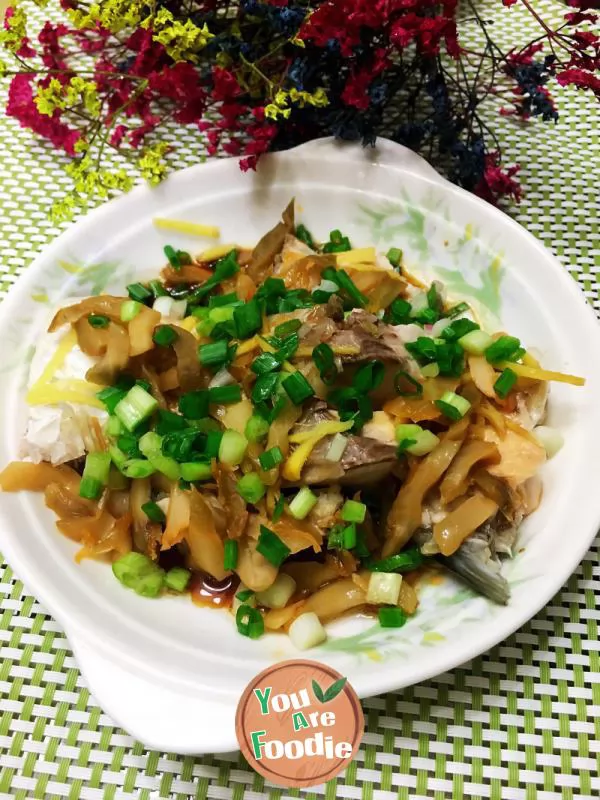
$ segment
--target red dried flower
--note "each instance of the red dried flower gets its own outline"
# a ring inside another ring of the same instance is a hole
[[[60,113],[57,109],[52,117],[41,115],[34,103],[32,82],[33,76],[25,74],[18,74],[13,77],[9,89],[9,95],[6,113],[19,121],[21,127],[28,128],[50,141],[55,147],[64,149],[68,155],[75,156],[74,146],[81,136],[80,132],[71,128],[60,120]]]
[[[562,86],[572,85],[580,89],[590,89],[598,96],[600,96],[600,78],[581,69],[572,68],[559,73],[556,76],[558,83]]]
[[[495,204],[501,197],[511,197],[515,202],[519,202],[521,198],[522,192],[521,188],[517,182],[513,180],[513,176],[520,170],[520,165],[515,165],[509,168],[505,172],[499,165],[500,159],[500,155],[498,151],[494,151],[485,155],[485,165],[484,174],[481,180],[475,188],[475,193],[479,196],[491,203]]]

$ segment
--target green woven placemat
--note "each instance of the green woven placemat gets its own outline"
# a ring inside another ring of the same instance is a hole
[[[149,751],[125,734],[97,707],[77,669],[63,632],[4,565],[0,578],[0,798],[93,799],[105,798],[262,800],[293,796],[387,800],[392,797],[446,800],[468,797],[498,800],[596,800],[600,795],[600,668],[598,632],[600,593],[599,540],[564,588],[530,623],[497,647],[454,672],[399,692],[364,701],[367,730],[359,757],[339,779],[312,792],[278,791],[249,769],[240,755],[194,758]],[[593,102],[570,91],[559,94],[560,121],[557,126],[523,125],[495,118],[508,162],[520,162],[527,194],[513,215],[562,259],[596,308],[600,311],[597,182],[599,117]],[[6,293],[42,246],[60,232],[47,220],[48,199],[61,197],[66,183],[56,153],[6,118],[0,118],[1,147],[0,154],[0,294]],[[481,8],[496,20],[497,33],[513,44],[530,35],[523,13],[500,8],[500,0],[487,0]],[[197,163],[203,149],[196,134],[171,130],[168,136],[181,147],[171,158],[177,167]],[[536,0],[535,7],[549,19],[565,12],[562,4]]]

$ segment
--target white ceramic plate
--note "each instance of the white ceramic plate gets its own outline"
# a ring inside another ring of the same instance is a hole
[[[163,262],[162,247],[168,242],[185,249],[202,249],[203,243],[155,231],[151,221],[157,215],[220,225],[223,241],[251,244],[275,223],[291,196],[295,195],[302,219],[319,239],[340,227],[356,245],[401,246],[410,269],[429,279],[439,276],[454,297],[471,300],[492,327],[499,324],[541,351],[548,367],[586,376],[586,388],[552,385],[549,423],[562,429],[566,446],[544,469],[545,496],[541,507],[522,528],[519,555],[504,568],[513,593],[509,607],[497,607],[450,580],[424,589],[418,614],[401,630],[386,630],[363,618],[334,624],[328,643],[307,654],[346,674],[362,698],[406,686],[463,663],[509,635],[539,610],[563,584],[585,553],[600,523],[599,466],[600,440],[600,334],[594,315],[565,269],[531,236],[499,211],[445,181],[421,159],[399,146],[383,141],[375,151],[323,141],[262,159],[258,173],[242,174],[235,160],[217,161],[182,171],[154,190],[141,188],[98,209],[54,242],[31,266],[0,309],[0,340],[3,344],[0,465],[16,457],[25,418],[24,391],[28,365],[49,309],[65,297],[108,291],[120,292],[130,280],[155,275]],[[151,748],[182,753],[218,752],[235,749],[234,716],[236,703],[247,681],[273,661],[299,656],[285,636],[266,636],[256,642],[240,637],[227,613],[198,608],[185,598],[144,599],[121,587],[105,564],[73,561],[76,545],[56,533],[53,517],[37,494],[0,496],[1,547],[17,574],[63,625],[96,699],[119,724]]]

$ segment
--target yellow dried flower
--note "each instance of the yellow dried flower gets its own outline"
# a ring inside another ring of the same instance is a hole
[[[138,166],[144,179],[148,181],[151,185],[155,185],[161,182],[165,176],[167,171],[166,165],[162,160],[169,147],[168,143],[164,142],[160,142],[145,149],[142,155],[138,160]]]
[[[27,35],[27,17],[25,12],[21,6],[15,5],[13,8],[13,13],[11,17],[5,19],[4,26],[0,26],[0,44],[10,52],[15,53],[20,49],[23,40]]]
[[[201,27],[197,26],[189,19],[184,23],[174,19],[173,14],[163,7],[154,17],[147,17],[141,24],[143,28],[153,28],[153,40],[163,44],[168,55],[176,61],[186,61],[197,62],[196,53],[205,47],[207,43],[214,35],[209,30],[206,24]]]

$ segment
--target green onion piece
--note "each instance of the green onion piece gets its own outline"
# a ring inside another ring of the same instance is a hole
[[[155,398],[141,387],[135,384],[124,397],[119,401],[114,410],[115,414],[128,431],[132,431],[145,420],[149,418],[157,408],[158,404]]]
[[[137,594],[147,597],[157,597],[163,589],[165,578],[165,571],[146,555],[132,551],[115,561],[112,566],[113,575],[126,587],[134,590]]]
[[[296,405],[300,405],[306,400],[314,395],[314,390],[302,373],[296,371],[282,381],[282,386],[292,402]]]
[[[361,307],[365,307],[369,300],[361,293],[345,270],[341,269],[336,271],[337,280],[336,281],[340,287],[357,306]]]
[[[274,330],[274,335],[279,338],[285,338],[290,335],[297,332],[300,328],[302,324],[301,320],[297,319],[291,319],[276,326]]]
[[[336,229],[330,232],[330,241],[323,246],[322,251],[325,253],[331,253],[344,252],[352,249],[350,242],[348,237],[342,235],[340,231]]]
[[[127,394],[127,390],[121,389],[115,386],[111,387],[107,387],[96,393],[96,397],[104,404],[109,414],[114,414],[116,406]]]
[[[286,406],[288,402],[287,398],[283,396],[279,396],[275,399],[272,399],[272,407],[270,408],[267,402],[261,402],[255,405],[255,412],[268,422],[270,425],[276,419]]]
[[[439,438],[432,432],[414,424],[402,424],[397,426],[395,431],[396,439],[399,443],[399,455],[405,451],[416,456],[422,456],[427,454],[433,450],[439,443]]]
[[[352,549],[356,546],[357,542],[357,533],[356,524],[352,523],[344,528],[342,532],[341,543],[342,541],[342,549],[348,550]]]
[[[493,363],[501,361],[510,361],[521,348],[521,343],[518,338],[510,336],[501,336],[485,350],[484,354],[488,362]]]
[[[257,300],[254,299],[241,306],[235,308],[233,318],[236,330],[237,338],[242,339],[250,338],[259,331],[262,325],[262,318],[260,306]]]
[[[191,578],[191,572],[183,567],[174,567],[166,572],[165,579],[165,586],[170,589],[177,592],[185,592]]]
[[[219,429],[214,431],[208,431],[206,435],[206,441],[204,449],[204,457],[208,459],[218,458],[219,449],[223,434]]]
[[[400,267],[403,255],[403,250],[394,247],[389,249],[386,255],[387,258],[392,265],[392,266],[396,268]]]
[[[416,341],[412,342],[407,342],[405,346],[409,353],[415,357],[419,363],[427,363],[435,361],[437,356],[437,351],[435,341],[428,337],[418,337]]]
[[[239,633],[252,639],[260,638],[264,632],[264,620],[260,611],[246,604],[241,604],[236,613],[236,626]]]
[[[234,306],[224,306],[211,309],[209,313],[209,324],[214,324],[214,327],[212,328],[213,338],[217,339],[224,338],[233,338],[234,331],[232,319],[233,321]],[[223,331],[223,334],[227,333],[227,335],[220,336],[219,331]],[[214,332],[218,325],[217,335],[214,335]]]
[[[229,385],[209,388],[208,393],[209,403],[220,404],[232,404],[241,402],[242,392],[239,384],[231,384]]]
[[[284,297],[288,291],[284,281],[280,278],[269,277],[257,290],[256,297],[260,299],[271,299]]]
[[[168,260],[170,264],[175,270],[179,270],[182,265],[177,252],[171,245],[167,244],[164,248],[164,253]]]
[[[247,473],[238,480],[236,486],[238,494],[248,503],[257,504],[264,496],[266,492],[266,487],[260,478],[257,473]]]
[[[296,238],[303,242],[305,244],[312,249],[315,249],[314,241],[311,234],[308,230],[303,224],[299,224],[296,228],[295,233]]]
[[[480,326],[471,320],[466,318],[462,318],[456,320],[446,327],[441,333],[441,338],[451,341],[456,341],[470,333],[475,331],[480,330]]]
[[[417,547],[413,547],[397,554],[381,560],[373,561],[365,561],[364,565],[368,570],[378,572],[406,572],[414,570],[423,564],[425,559]]]
[[[281,369],[281,361],[272,353],[265,352],[255,358],[251,365],[251,370],[257,375],[262,375]]]
[[[197,428],[191,426],[182,430],[168,432],[163,438],[161,446],[156,450],[161,449],[163,454],[173,459],[178,462],[188,462],[194,460],[193,449],[200,442],[208,441]],[[207,460],[206,457],[201,460]]]
[[[191,310],[191,315],[202,322],[208,320],[210,314],[209,309],[203,306],[197,306]]]
[[[168,325],[161,325],[156,328],[153,334],[153,340],[157,345],[166,347],[172,345],[178,338],[178,334],[172,326]]]
[[[461,302],[447,311],[445,316],[452,319],[469,310],[468,304],[464,302]]]
[[[278,348],[275,354],[276,358],[281,362],[291,359],[295,354],[299,346],[299,338],[296,332],[282,340],[276,339],[278,343]],[[275,341],[272,338],[271,342]]]
[[[92,327],[97,328],[107,328],[110,323],[109,317],[103,315],[91,314],[88,317],[88,322]]]
[[[365,504],[354,500],[347,500],[342,508],[341,517],[343,521],[354,523],[362,523],[365,519],[367,508]]]
[[[448,391],[444,393],[440,399],[435,401],[436,406],[451,420],[456,421],[464,417],[471,407],[471,403],[465,398],[453,392]]]
[[[205,366],[222,367],[228,359],[228,346],[226,340],[220,340],[215,342],[201,345],[198,350],[199,361]]]
[[[211,291],[223,281],[231,277],[239,271],[239,266],[237,262],[237,250],[232,250],[225,256],[217,261],[215,265],[213,275],[202,284],[194,289],[188,298],[188,302],[197,303],[201,302]]]
[[[277,313],[287,313],[292,312],[298,309],[306,308],[310,308],[314,306],[314,301],[309,292],[304,289],[294,289],[286,292],[286,295],[278,300],[276,309]]]
[[[408,618],[405,612],[401,608],[395,607],[381,607],[378,611],[378,616],[381,627],[388,628],[399,628],[405,625]]]
[[[208,416],[209,410],[209,394],[207,390],[197,390],[186,393],[179,398],[178,408],[182,415],[187,419],[194,420],[201,419]]]
[[[248,440],[240,433],[231,429],[227,429],[223,434],[219,449],[219,460],[223,463],[227,464],[231,466],[236,466],[241,463],[245,455],[248,444]]]
[[[225,541],[224,548],[224,561],[223,566],[225,570],[233,570],[236,568],[238,559],[238,541],[229,539]]]
[[[118,448],[117,446],[111,445],[108,450],[112,461],[115,466],[120,470],[121,470],[128,460],[127,455]]]
[[[141,283],[129,284],[126,288],[129,296],[133,300],[143,303],[153,297],[153,293],[145,286]]]
[[[505,399],[517,381],[518,377],[516,373],[511,368],[505,368],[494,384],[494,390],[499,397]]]
[[[353,380],[353,387],[360,393],[366,394],[378,388],[381,384],[385,376],[385,366],[382,361],[376,359],[362,366],[355,374]]]
[[[289,512],[295,519],[300,520],[305,519],[316,504],[318,500],[317,496],[307,487],[302,487],[290,503],[289,506]]]
[[[412,313],[412,318],[418,322],[423,324],[427,324],[431,325],[438,321],[439,317],[439,313],[435,310],[431,308],[427,307],[423,309]]]
[[[357,545],[358,535],[356,524],[353,523],[346,526],[339,524],[334,526],[330,531],[328,537],[328,549],[341,549],[348,550],[352,549]]]
[[[281,450],[278,446],[274,447],[269,449],[259,456],[259,461],[263,470],[268,471],[274,468],[285,459]]]
[[[328,537],[328,549],[342,549],[343,541],[343,534],[344,526],[338,524],[333,527],[329,532]]]
[[[420,397],[423,393],[423,385],[404,370],[398,370],[394,376],[394,384],[396,392],[399,396],[408,397]]]
[[[284,495],[280,494],[276,502],[273,511],[272,520],[275,524],[279,521],[283,514],[285,504],[285,500]]]
[[[458,377],[462,374],[464,367],[464,352],[457,342],[445,342],[441,340],[436,343],[436,359],[439,369],[439,375]]]
[[[89,499],[95,499],[99,497],[102,492],[103,488],[107,485],[110,471],[111,457],[108,452],[102,452],[98,451],[87,454],[79,491],[80,496]]]
[[[212,468],[210,463],[200,462],[186,462],[179,465],[181,478],[185,481],[192,483],[198,481],[204,481],[212,478]]]
[[[337,389],[329,393],[327,400],[330,404],[338,409],[341,421],[354,420],[353,431],[359,431],[365,423],[372,418],[373,414],[372,403],[368,397],[359,393],[352,387],[341,389]]]
[[[423,377],[428,378],[433,378],[439,376],[440,370],[438,364],[434,363],[430,364],[427,364],[421,367],[421,373]]]
[[[149,501],[141,505],[141,509],[151,522],[158,523],[163,523],[166,521],[166,517],[161,507],[154,502]]]
[[[178,480],[180,477],[180,469],[178,463],[172,458],[162,454],[161,449],[163,439],[154,432],[148,432],[142,436],[139,442],[140,449],[155,469],[163,474],[171,480]]]
[[[229,307],[235,305],[241,305],[243,302],[238,296],[236,292],[233,292],[225,294],[210,296],[208,304],[209,309],[213,309],[221,307]]]
[[[272,373],[268,373],[257,378],[252,390],[251,397],[254,404],[256,404],[267,400],[272,396],[276,389],[279,378],[277,374]]]
[[[149,282],[149,287],[153,294],[155,298],[163,296],[168,296],[168,293],[161,282],[158,280],[153,280]]]
[[[110,416],[105,425],[105,431],[107,435],[111,437],[115,437],[119,436],[122,431],[122,426],[118,418],[114,416]]]
[[[438,284],[434,281],[431,285],[426,294],[428,306],[432,311],[436,312],[436,316],[439,317],[439,313],[442,309],[443,302],[439,291]]]
[[[390,323],[395,325],[408,324],[411,319],[412,306],[409,302],[401,298],[396,298],[390,305],[385,315],[385,320]]]
[[[142,479],[153,475],[156,471],[155,467],[147,459],[128,459],[120,469],[125,476],[132,479]]]
[[[180,415],[165,409],[158,409],[157,420],[155,427],[155,431],[160,435],[164,435],[176,431],[187,429],[187,423],[183,416]]]
[[[265,526],[261,525],[258,543],[256,549],[273,565],[279,567],[292,551],[287,546],[275,533]]]
[[[138,458],[141,454],[138,444],[138,439],[134,435],[127,433],[120,434],[117,439],[117,447],[130,458]]]
[[[244,433],[249,442],[255,443],[260,441],[266,437],[269,431],[269,423],[261,417],[257,415],[252,415],[246,424]]]
[[[135,318],[140,312],[144,304],[134,300],[129,300],[122,303],[120,311],[120,317],[123,322],[128,322]]]
[[[327,385],[331,385],[336,379],[338,372],[335,362],[335,357],[332,348],[326,343],[320,343],[312,350],[312,358],[319,372],[322,381]]]
[[[246,589],[239,592],[235,595],[236,599],[242,603],[250,599],[254,595],[254,591],[250,589]]]
[[[357,539],[355,547],[354,552],[357,557],[361,559],[365,559],[370,557],[370,552],[367,546],[366,539],[366,532],[363,529],[357,530]]]

